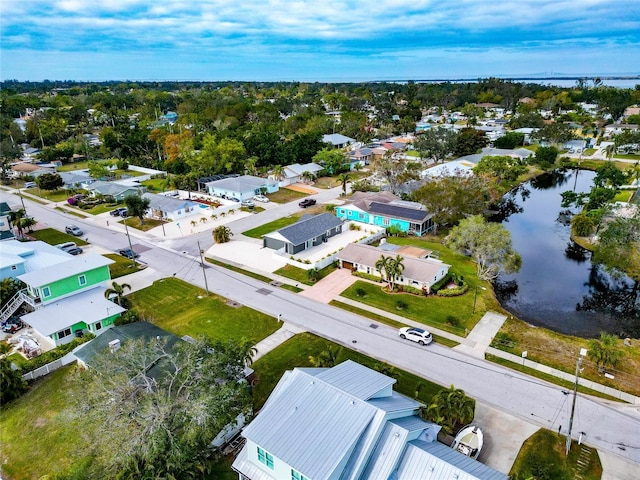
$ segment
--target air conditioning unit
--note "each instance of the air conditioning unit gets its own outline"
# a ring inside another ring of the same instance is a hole
[[[120,349],[121,344],[119,339],[114,339],[116,340],[113,340],[108,343],[109,349],[110,352],[113,353]]]

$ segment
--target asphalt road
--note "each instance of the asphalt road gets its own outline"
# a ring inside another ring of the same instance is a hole
[[[454,384],[482,402],[543,427],[566,433],[572,397],[561,388],[435,344],[425,347],[398,339],[396,330],[331,306],[273,287],[231,271],[208,265],[206,270],[208,290],[273,316],[280,314],[289,322],[360,352],[387,362],[443,385]],[[584,442],[601,450],[605,450],[640,464],[640,406],[622,405],[578,395],[573,430],[575,436],[584,431]],[[194,257],[170,250],[165,243],[137,239],[133,242],[149,248],[142,255],[142,260],[167,276],[174,276],[204,288],[203,270]],[[28,212],[43,224],[61,229],[66,223],[75,223],[83,229],[90,242],[114,250],[127,245],[126,236],[102,227],[91,220],[78,219],[47,207],[25,200]],[[3,191],[0,198],[13,206],[20,203]],[[189,244],[197,242],[194,238],[189,237]]]

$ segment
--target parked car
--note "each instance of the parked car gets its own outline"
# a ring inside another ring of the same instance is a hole
[[[128,217],[128,210],[127,208],[123,208],[120,213],[119,215],[124,218]]]
[[[253,200],[258,201],[264,203],[268,203],[270,202],[269,198],[263,195],[259,194],[260,195],[255,195],[253,198]]]
[[[80,254],[83,253],[83,249],[79,247],[75,246],[77,247],[70,247],[66,249],[62,250],[65,251],[65,252],[75,256]]]
[[[248,199],[246,200],[242,200],[241,205],[245,207],[249,207],[253,208],[255,205],[255,204],[252,200]]]
[[[240,203],[240,199],[239,199],[235,197],[227,197],[228,200],[235,202]]]
[[[36,182],[28,181],[30,182],[25,182],[24,187],[25,188],[27,189],[34,188],[37,186]]]
[[[64,250],[77,247],[77,244],[74,242],[66,242],[64,243],[63,243],[55,245],[55,247],[59,249]]]
[[[65,232],[72,235],[77,236],[81,236],[83,235],[83,231],[77,226],[72,224],[65,226]]]
[[[134,259],[139,257],[139,254],[134,251],[131,249],[122,249],[118,251],[118,254],[125,257],[130,259]]]
[[[112,216],[122,216],[122,213],[127,211],[127,208],[123,207],[119,207],[111,211],[110,214]]]
[[[424,329],[411,327],[404,327],[399,329],[399,336],[403,339],[407,339],[418,343],[421,345],[425,345],[430,344],[433,340],[432,335]]]
[[[25,326],[22,321],[18,318],[14,318],[9,320],[4,324],[2,328],[3,332],[12,334],[18,331],[24,327]]]
[[[299,206],[303,208],[304,208],[315,205],[316,204],[316,200],[315,199],[307,198],[300,202],[299,201]]]

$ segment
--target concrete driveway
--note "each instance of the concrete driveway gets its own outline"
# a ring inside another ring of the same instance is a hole
[[[328,303],[340,295],[340,293],[353,284],[359,278],[352,275],[350,270],[346,269],[338,269],[309,288],[308,288],[299,294],[323,303]]]

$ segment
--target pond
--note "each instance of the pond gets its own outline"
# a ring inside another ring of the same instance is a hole
[[[589,192],[596,172],[582,170],[556,170],[529,181],[505,195],[498,212],[492,220],[499,221],[510,231],[514,246],[522,258],[522,267],[517,274],[501,275],[496,282],[496,294],[503,307],[528,323],[571,335],[586,337],[598,336],[601,331],[622,335],[638,336],[640,329],[638,306],[638,287],[629,277],[613,278],[602,266],[591,263],[591,253],[570,240],[570,221],[572,213],[577,213],[577,208],[567,209],[561,206],[561,192],[572,190],[579,192]]]

